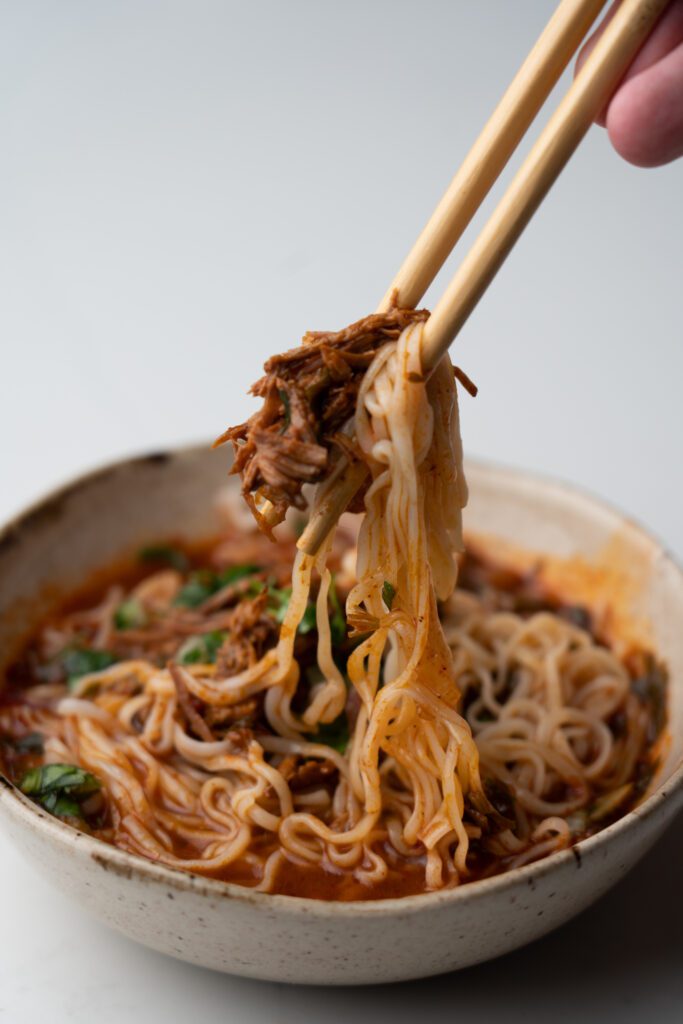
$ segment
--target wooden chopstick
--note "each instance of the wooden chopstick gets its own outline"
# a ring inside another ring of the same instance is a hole
[[[422,298],[525,134],[603,6],[606,0],[562,0],[473,145],[391,284],[377,311],[384,312],[395,303],[404,308],[416,308]]]
[[[421,299],[520,142],[603,6],[606,0],[561,0],[558,6],[463,162],[380,303],[377,312],[384,312],[396,303],[404,308],[416,308]],[[323,519],[319,513],[299,538],[298,547],[314,555],[334,520],[334,508]],[[264,502],[259,512],[271,526],[278,520],[271,502]]]
[[[562,0],[468,154],[391,284],[378,309],[381,313],[397,302],[404,308],[415,308],[454,247],[550,93],[604,4],[605,0]],[[362,484],[366,474],[365,467],[347,467],[340,471],[334,502],[328,501],[311,519],[298,541],[298,547],[309,554],[315,554],[339,515]],[[266,505],[261,513],[267,516],[269,511]]]
[[[552,116],[459,268],[423,329],[422,367],[425,380],[445,354],[544,198],[621,79],[669,0],[622,0],[621,4],[565,96]]]
[[[426,379],[441,360],[552,185],[618,84],[669,0],[623,0],[564,98],[548,123],[455,275],[424,328],[422,350],[422,379]],[[310,554],[315,552],[352,496],[347,487],[333,508],[331,503],[311,520],[299,541],[299,546]]]

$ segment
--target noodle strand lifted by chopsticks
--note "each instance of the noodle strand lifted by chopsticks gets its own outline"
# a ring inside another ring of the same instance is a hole
[[[285,861],[349,874],[368,887],[380,883],[399,861],[421,866],[427,890],[466,880],[471,839],[511,867],[570,843],[573,818],[597,792],[625,793],[645,742],[649,716],[631,692],[627,669],[585,631],[547,612],[525,618],[513,612],[492,612],[471,595],[456,594],[456,553],[462,550],[462,510],[467,501],[454,371],[446,357],[426,385],[421,383],[420,348],[424,317],[413,318],[397,338],[395,324],[383,344],[369,346],[373,362],[356,382],[355,414],[346,453],[365,462],[369,477],[358,541],[356,579],[346,601],[347,624],[358,641],[343,670],[335,660],[329,613],[331,534],[315,557],[298,552],[292,568],[292,588],[276,644],[232,673],[211,664],[159,664],[140,656],[84,676],[56,705],[57,715],[25,707],[15,717],[22,731],[34,725],[46,736],[45,761],[79,764],[100,779],[109,805],[113,841],[121,847],[172,866],[207,874],[219,874],[231,865],[247,865],[261,890],[275,891]],[[316,678],[302,691],[295,644],[315,580]],[[268,732],[236,727],[217,740],[199,712],[234,713],[259,698]],[[358,704],[352,734],[344,753],[325,742],[325,732],[345,711],[350,686]],[[283,766],[296,758],[323,767],[299,790]],[[177,583],[170,574],[139,585],[139,594],[167,601]],[[110,634],[115,601],[108,599],[93,612],[98,637]],[[479,774],[503,787],[514,805],[495,808]],[[318,486],[311,511],[326,502],[335,484],[334,472]],[[618,714],[624,719],[618,735],[610,726]],[[444,634],[437,602],[446,609]]]
[[[245,751],[192,739],[174,722],[175,688],[166,670],[142,674],[143,706],[138,693],[128,701],[147,713],[138,747],[156,752],[172,751],[201,772],[180,797],[190,816],[186,831],[205,829],[216,836],[209,846],[207,867],[244,854],[244,834],[255,827],[276,832],[282,850],[304,861],[342,863],[369,882],[387,871],[376,837],[384,805],[391,804],[398,778],[406,792],[398,822],[401,846],[416,855],[426,849],[428,886],[439,887],[454,870],[464,872],[469,838],[463,824],[465,796],[470,793],[486,809],[471,730],[457,710],[459,696],[450,653],[438,617],[436,597],[448,597],[456,582],[454,552],[461,548],[461,510],[466,501],[454,374],[446,359],[427,386],[409,380],[419,366],[420,322],[380,348],[359,387],[354,429],[359,452],[372,474],[358,546],[357,580],[347,600],[347,621],[370,626],[348,661],[348,674],[362,704],[346,756],[335,759],[339,777],[331,814],[295,808],[286,783],[266,759],[262,745],[253,739]],[[183,670],[184,685],[193,697],[211,705],[231,705],[265,689],[265,717],[287,752],[329,758],[329,749],[303,738],[322,724],[336,720],[347,699],[345,679],[333,660],[328,615],[328,541],[315,558],[298,552],[293,568],[292,595],[276,646],[255,665],[228,679],[218,679]],[[125,702],[110,724],[74,714],[81,762],[104,778],[120,814],[119,829],[129,833],[126,842],[138,851],[176,865],[181,859],[155,837],[158,826],[144,789],[149,769],[123,740],[131,717]],[[317,600],[318,664],[322,677],[302,714],[291,709],[300,674],[293,652],[295,635],[307,604],[314,570],[322,578]],[[134,669],[123,664],[102,675],[82,680],[75,693],[86,697],[93,686],[105,693],[108,681]],[[171,788],[170,767],[159,765],[155,788]],[[319,485],[317,503],[324,500],[334,480]],[[71,698],[61,704],[64,715],[74,715]],[[386,604],[386,584],[392,586],[391,608]]]

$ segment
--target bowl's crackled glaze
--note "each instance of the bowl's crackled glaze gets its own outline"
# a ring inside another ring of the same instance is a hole
[[[272,896],[174,871],[136,858],[73,830],[36,808],[0,776],[0,823],[28,859],[83,906],[126,935],[153,948],[203,966],[247,976],[302,983],[355,984],[403,980],[460,968],[501,954],[543,935],[589,905],[625,874],[650,847],[678,811],[683,797],[683,573],[654,540],[610,508],[568,487],[509,470],[471,464],[469,471],[471,497],[465,525],[477,535],[493,537],[517,560],[530,564],[542,551],[556,567],[578,557],[591,571],[591,599],[600,604],[619,596],[620,614],[648,637],[670,669],[669,745],[648,798],[620,821],[570,850],[501,876],[446,892],[386,901],[341,904]],[[97,569],[157,538],[183,536],[194,540],[215,535],[219,523],[212,499],[225,481],[225,454],[193,449],[123,462],[85,477],[36,506],[7,526],[0,536],[0,654],[4,664],[59,594],[70,591]]]

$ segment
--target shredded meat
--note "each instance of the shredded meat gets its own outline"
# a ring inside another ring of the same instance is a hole
[[[188,637],[225,631],[228,635],[217,656],[218,671],[223,675],[233,675],[257,661],[277,640],[277,623],[265,610],[268,595],[264,592],[251,599],[244,594],[258,577],[252,578],[229,585],[210,597],[198,609],[170,608],[163,619],[152,620],[147,626],[117,632],[111,649],[121,658],[148,656],[153,652],[161,663],[172,658],[180,643]]]
[[[362,377],[377,352],[386,342],[396,340],[408,324],[428,319],[428,311],[393,308],[383,314],[372,314],[338,332],[307,332],[300,346],[269,359],[264,366],[265,375],[251,387],[251,393],[263,400],[262,407],[244,423],[227,430],[215,443],[232,442],[235,454],[232,472],[242,475],[242,491],[260,526],[267,532],[284,519],[288,507],[305,508],[302,485],[319,481],[329,473],[334,458],[331,454],[336,445],[339,452],[339,432],[353,414]],[[267,523],[256,507],[256,495],[272,502],[274,515]]]
[[[456,379],[472,397],[476,397],[478,393],[478,388],[467,374],[458,366],[453,366],[453,372]]]
[[[238,723],[249,727],[253,726],[262,706],[262,698],[253,697],[234,705],[228,706],[213,706],[207,705],[204,711],[204,719],[213,732],[226,726],[230,727]]]
[[[123,696],[131,696],[141,691],[144,688],[139,679],[132,672],[130,676],[126,676],[108,684],[107,688],[107,692],[111,694],[115,694]]]
[[[185,717],[188,726],[197,738],[207,742],[213,742],[215,738],[211,730],[195,706],[186,681],[188,674],[185,669],[174,663],[169,663],[169,670],[176,688],[178,703]]]
[[[300,755],[287,755],[278,767],[279,772],[288,783],[293,793],[314,786],[324,786],[336,782],[338,771],[335,765],[328,761],[311,759],[304,760]]]
[[[241,601],[230,613],[230,618],[227,624],[229,636],[218,652],[216,662],[218,674],[222,676],[233,676],[256,663],[265,652],[276,642],[278,633],[277,623],[266,611],[267,593],[263,592],[255,597]]]
[[[190,731],[199,739],[208,742],[229,738],[237,749],[245,749],[254,736],[253,730],[262,709],[262,695],[248,699],[232,706],[225,707],[206,705],[191,694],[187,685],[188,671],[175,663],[169,663],[169,670],[176,688],[178,703]]]
[[[253,730],[245,726],[238,726],[238,727],[230,729],[224,738],[230,739],[235,751],[244,752],[248,750],[249,746],[254,739],[254,734]]]

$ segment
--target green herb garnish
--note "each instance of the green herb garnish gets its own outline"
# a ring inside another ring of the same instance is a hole
[[[141,562],[165,564],[170,566],[180,572],[184,572],[188,570],[189,566],[189,560],[183,551],[170,545],[152,545],[142,548],[138,553],[138,558]]]
[[[307,736],[308,742],[324,744],[334,749],[343,754],[345,752],[350,740],[350,734],[348,718],[345,712],[342,712],[333,722],[329,723],[320,724],[317,732]]]
[[[142,627],[146,624],[147,616],[144,608],[140,602],[133,597],[121,603],[116,610],[114,614],[114,623],[117,630],[124,630],[138,628]]]
[[[14,739],[11,742],[15,750],[20,753],[42,753],[44,748],[44,739],[43,734],[36,732],[32,732],[20,738]]]
[[[192,608],[197,607],[218,590],[215,574],[207,570],[199,570],[191,574],[189,581],[180,588],[173,601],[174,605]]]
[[[59,817],[83,817],[81,803],[100,790],[101,784],[95,776],[77,766],[60,763],[41,766],[30,770],[24,775],[19,784],[19,789],[50,813]]]
[[[662,730],[666,722],[667,712],[667,688],[668,678],[666,670],[650,653],[645,655],[642,674],[631,681],[631,690],[648,710],[651,720],[649,740],[653,742]]]
[[[59,655],[62,669],[67,678],[70,688],[83,676],[106,669],[116,662],[116,658],[110,651],[85,648],[68,648]]]
[[[344,643],[346,636],[346,621],[341,606],[333,578],[328,597],[332,612],[330,619],[331,634],[333,646],[338,646]],[[278,623],[283,624],[292,595],[291,587],[279,588],[272,585],[267,586],[268,595],[267,610]],[[305,635],[317,628],[317,616],[315,603],[308,601],[297,631],[301,635]],[[260,592],[255,584],[254,594]]]
[[[238,581],[246,577],[257,573],[261,570],[260,566],[252,564],[246,564],[244,565],[232,566],[218,573],[218,580],[219,588]]]
[[[391,611],[394,598],[396,593],[396,589],[390,582],[385,580],[382,589],[382,598],[388,610]]]
[[[193,608],[197,607],[219,590],[259,571],[261,567],[254,565],[241,565],[231,567],[220,572],[204,569],[197,570],[190,574],[188,581],[182,586],[174,599],[174,605]]]
[[[300,635],[304,635],[316,629],[317,621],[316,607],[314,603],[308,602],[301,620],[298,626],[297,631]]]
[[[347,635],[346,619],[343,611],[341,605],[336,587],[335,577],[333,575],[328,597],[332,612],[330,619],[330,624],[331,636],[333,647],[341,646],[345,642]]]
[[[292,587],[280,588],[269,585],[267,588],[268,598],[267,605],[269,613],[275,618],[278,623],[282,624],[285,618],[287,610],[292,594]]]
[[[227,633],[223,631],[213,631],[209,633],[193,636],[187,639],[179,649],[177,657],[180,664],[207,664],[215,662],[218,651],[226,639]]]
[[[278,588],[271,585],[267,587],[268,596],[267,609],[272,616],[280,625],[284,621],[292,594],[292,587]],[[301,620],[296,631],[301,635],[305,635],[316,628],[316,605],[312,602],[308,602]]]

